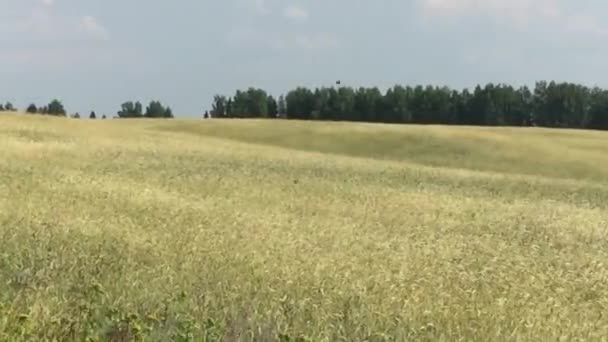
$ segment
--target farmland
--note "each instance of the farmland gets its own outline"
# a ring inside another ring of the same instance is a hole
[[[385,340],[488,341],[599,340],[608,336],[608,239],[608,134],[602,132],[532,128],[453,127],[311,122],[279,120],[77,120],[0,113],[0,340],[244,340],[381,341]]]

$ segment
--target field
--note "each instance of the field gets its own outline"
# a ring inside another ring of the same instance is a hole
[[[170,340],[341,341],[545,341],[608,340],[608,133],[568,130],[413,126],[250,120],[73,120],[0,113],[0,341]]]

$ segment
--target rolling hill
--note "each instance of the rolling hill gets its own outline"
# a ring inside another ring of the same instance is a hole
[[[489,128],[253,120],[74,120],[0,113],[0,340],[140,340],[347,340],[351,341],[410,340],[598,340],[608,336],[608,272],[605,264],[608,259],[608,133],[534,128]]]

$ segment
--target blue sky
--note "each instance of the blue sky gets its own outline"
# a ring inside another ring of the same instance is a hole
[[[0,101],[10,100],[22,108],[31,102],[42,104],[56,97],[62,100],[70,112],[88,113],[91,109],[114,116],[123,101],[158,99],[170,105],[178,116],[196,116],[209,107],[215,93],[231,94],[238,88],[261,87],[276,95],[299,85],[312,86],[332,85],[339,78],[343,85],[388,87],[397,84],[438,84],[460,88],[488,82],[507,82],[515,85],[530,84],[541,79],[579,82],[589,85],[608,86],[608,2],[596,0],[239,0],[0,0]]]

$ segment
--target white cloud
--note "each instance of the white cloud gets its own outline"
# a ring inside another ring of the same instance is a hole
[[[258,12],[262,14],[266,14],[270,13],[270,10],[265,0],[254,0],[255,7]]]
[[[228,43],[234,47],[239,48],[243,48],[247,46],[265,46],[271,49],[280,51],[295,50],[305,50],[309,51],[316,50],[322,50],[336,48],[339,44],[337,37],[327,32],[309,33],[300,33],[274,32],[258,30],[253,28],[235,28],[229,32],[226,38]]]
[[[92,37],[97,39],[104,40],[109,40],[109,34],[106,28],[98,22],[96,18],[88,15],[81,18],[80,26],[83,30]]]
[[[514,27],[527,28],[532,24],[548,27],[553,30],[601,35],[608,35],[608,30],[600,21],[597,16],[587,14],[571,13],[563,8],[563,3],[559,0],[420,0],[426,19],[442,16],[457,17],[471,15],[481,15],[489,17],[501,23],[506,23]]]
[[[434,11],[454,11],[472,7],[476,1],[472,0],[425,0],[422,4],[426,9]]]
[[[65,15],[53,8],[43,7],[34,7],[25,18],[20,21],[16,21],[13,25],[13,30],[17,33],[22,34],[22,40],[48,43],[85,41],[96,40],[109,40],[109,35],[108,31],[95,17],[88,15],[80,17]],[[44,0],[49,4],[51,0]]]
[[[286,18],[294,20],[307,20],[309,16],[309,15],[308,11],[304,8],[299,6],[293,5],[291,5],[285,8],[283,13]]]
[[[43,4],[47,6],[51,6],[54,5],[54,0],[41,0]]]
[[[426,10],[434,12],[449,12],[453,13],[464,12],[472,13],[471,12],[491,13],[500,15],[515,16],[519,16],[533,14],[552,17],[559,15],[560,11],[558,0],[422,0],[423,5]]]
[[[53,21],[49,12],[45,10],[34,9],[27,18],[22,21],[16,23],[16,29],[25,33],[30,36],[50,38],[53,34]]]
[[[299,34],[294,36],[293,40],[296,46],[302,49],[309,50],[313,50],[333,48],[337,47],[338,43],[337,39],[333,35],[326,33],[319,33],[315,34]]]
[[[269,5],[267,0],[238,0],[234,2],[240,9],[244,9],[248,12],[261,15],[267,15],[271,13],[270,5]]]
[[[0,56],[0,72],[22,71],[43,70],[74,70],[75,66],[82,66],[86,65],[87,68],[94,66],[110,65],[114,61],[116,57],[112,51],[101,47],[84,49],[80,47],[45,47],[28,47],[10,50]],[[121,59],[124,60],[124,53],[121,51]],[[128,58],[134,59],[131,53]]]
[[[588,14],[576,14],[568,17],[566,23],[566,30],[573,32],[586,33],[604,36],[608,36],[608,29],[603,26],[599,21],[598,18]]]
[[[562,11],[560,7],[559,0],[421,0],[423,9],[427,16],[448,15],[482,15],[491,16],[497,19],[506,20],[510,23],[516,25],[525,25],[531,22],[545,19],[558,19]]]

